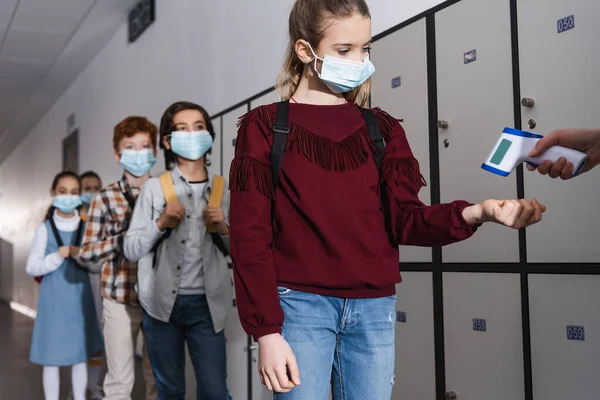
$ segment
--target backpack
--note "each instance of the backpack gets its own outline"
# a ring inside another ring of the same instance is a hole
[[[167,204],[178,203],[179,201],[177,197],[170,171],[167,171],[160,176],[159,180],[161,188]],[[214,206],[220,206],[224,191],[225,181],[223,177],[215,174],[212,191],[209,201],[209,205]],[[207,232],[210,233],[214,244],[225,257],[229,255],[228,251],[221,236],[216,232],[216,228],[212,226],[207,226]],[[156,257],[157,251],[163,241],[171,235],[172,228],[167,228],[164,234],[157,241],[154,245],[151,251],[153,254],[153,266],[156,266]]]

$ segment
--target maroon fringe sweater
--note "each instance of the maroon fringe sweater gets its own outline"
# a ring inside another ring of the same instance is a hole
[[[275,190],[272,181],[270,162],[276,104],[256,108],[240,119],[235,155],[230,172],[231,205],[230,209],[231,245],[238,310],[243,328],[256,340],[263,335],[280,332],[284,317],[279,301],[277,286],[323,295],[347,298],[371,298],[395,295],[395,285],[400,282],[398,245],[441,246],[463,240],[471,236],[477,228],[462,219],[462,209],[471,204],[464,201],[427,206],[418,199],[418,192],[425,184],[400,123],[380,109],[373,109],[386,143],[386,152],[379,175],[373,157],[374,147],[364,120],[356,104],[324,106],[291,103],[289,111],[289,131],[280,177],[280,187]]]

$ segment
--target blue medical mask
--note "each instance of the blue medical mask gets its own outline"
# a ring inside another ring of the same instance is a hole
[[[143,177],[153,167],[156,162],[153,150],[149,149],[138,150],[126,149],[121,152],[120,164],[127,172],[136,177]]]
[[[208,131],[204,130],[200,131],[195,131],[191,132],[179,131],[172,132],[170,142],[172,151],[177,155],[186,159],[195,161],[200,159],[205,154],[209,151],[213,143],[212,137]]]
[[[311,51],[314,56],[314,69],[318,76],[327,86],[332,92],[337,94],[342,93],[349,92],[355,89],[367,80],[375,72],[375,68],[368,56],[361,62],[352,61],[328,56],[327,55],[323,58],[318,57],[312,48],[310,44],[308,44]],[[317,60],[322,60],[321,72],[317,71]]]
[[[60,211],[65,214],[69,214],[74,212],[76,208],[82,205],[82,201],[80,195],[56,195],[53,199],[52,206]]]
[[[87,192],[83,192],[81,196],[81,199],[84,204],[91,204],[92,201],[96,194],[97,193]]]

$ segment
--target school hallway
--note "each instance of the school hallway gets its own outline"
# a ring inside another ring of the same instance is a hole
[[[8,304],[0,301],[0,400],[39,400],[44,398],[42,382],[42,368],[29,362],[29,353],[34,320],[12,310]],[[134,388],[132,399],[137,400],[144,400],[143,378],[141,366],[141,360],[136,360],[136,384]],[[68,398],[71,382],[69,369],[64,367],[61,371],[61,400]]]

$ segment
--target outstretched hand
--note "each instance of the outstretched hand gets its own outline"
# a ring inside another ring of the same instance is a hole
[[[542,220],[542,214],[546,211],[546,207],[534,199],[530,201],[525,199],[515,200],[498,200],[490,199],[476,205],[465,208],[462,213],[463,217],[468,223],[473,224],[488,222],[493,222],[517,229],[529,226]]]

